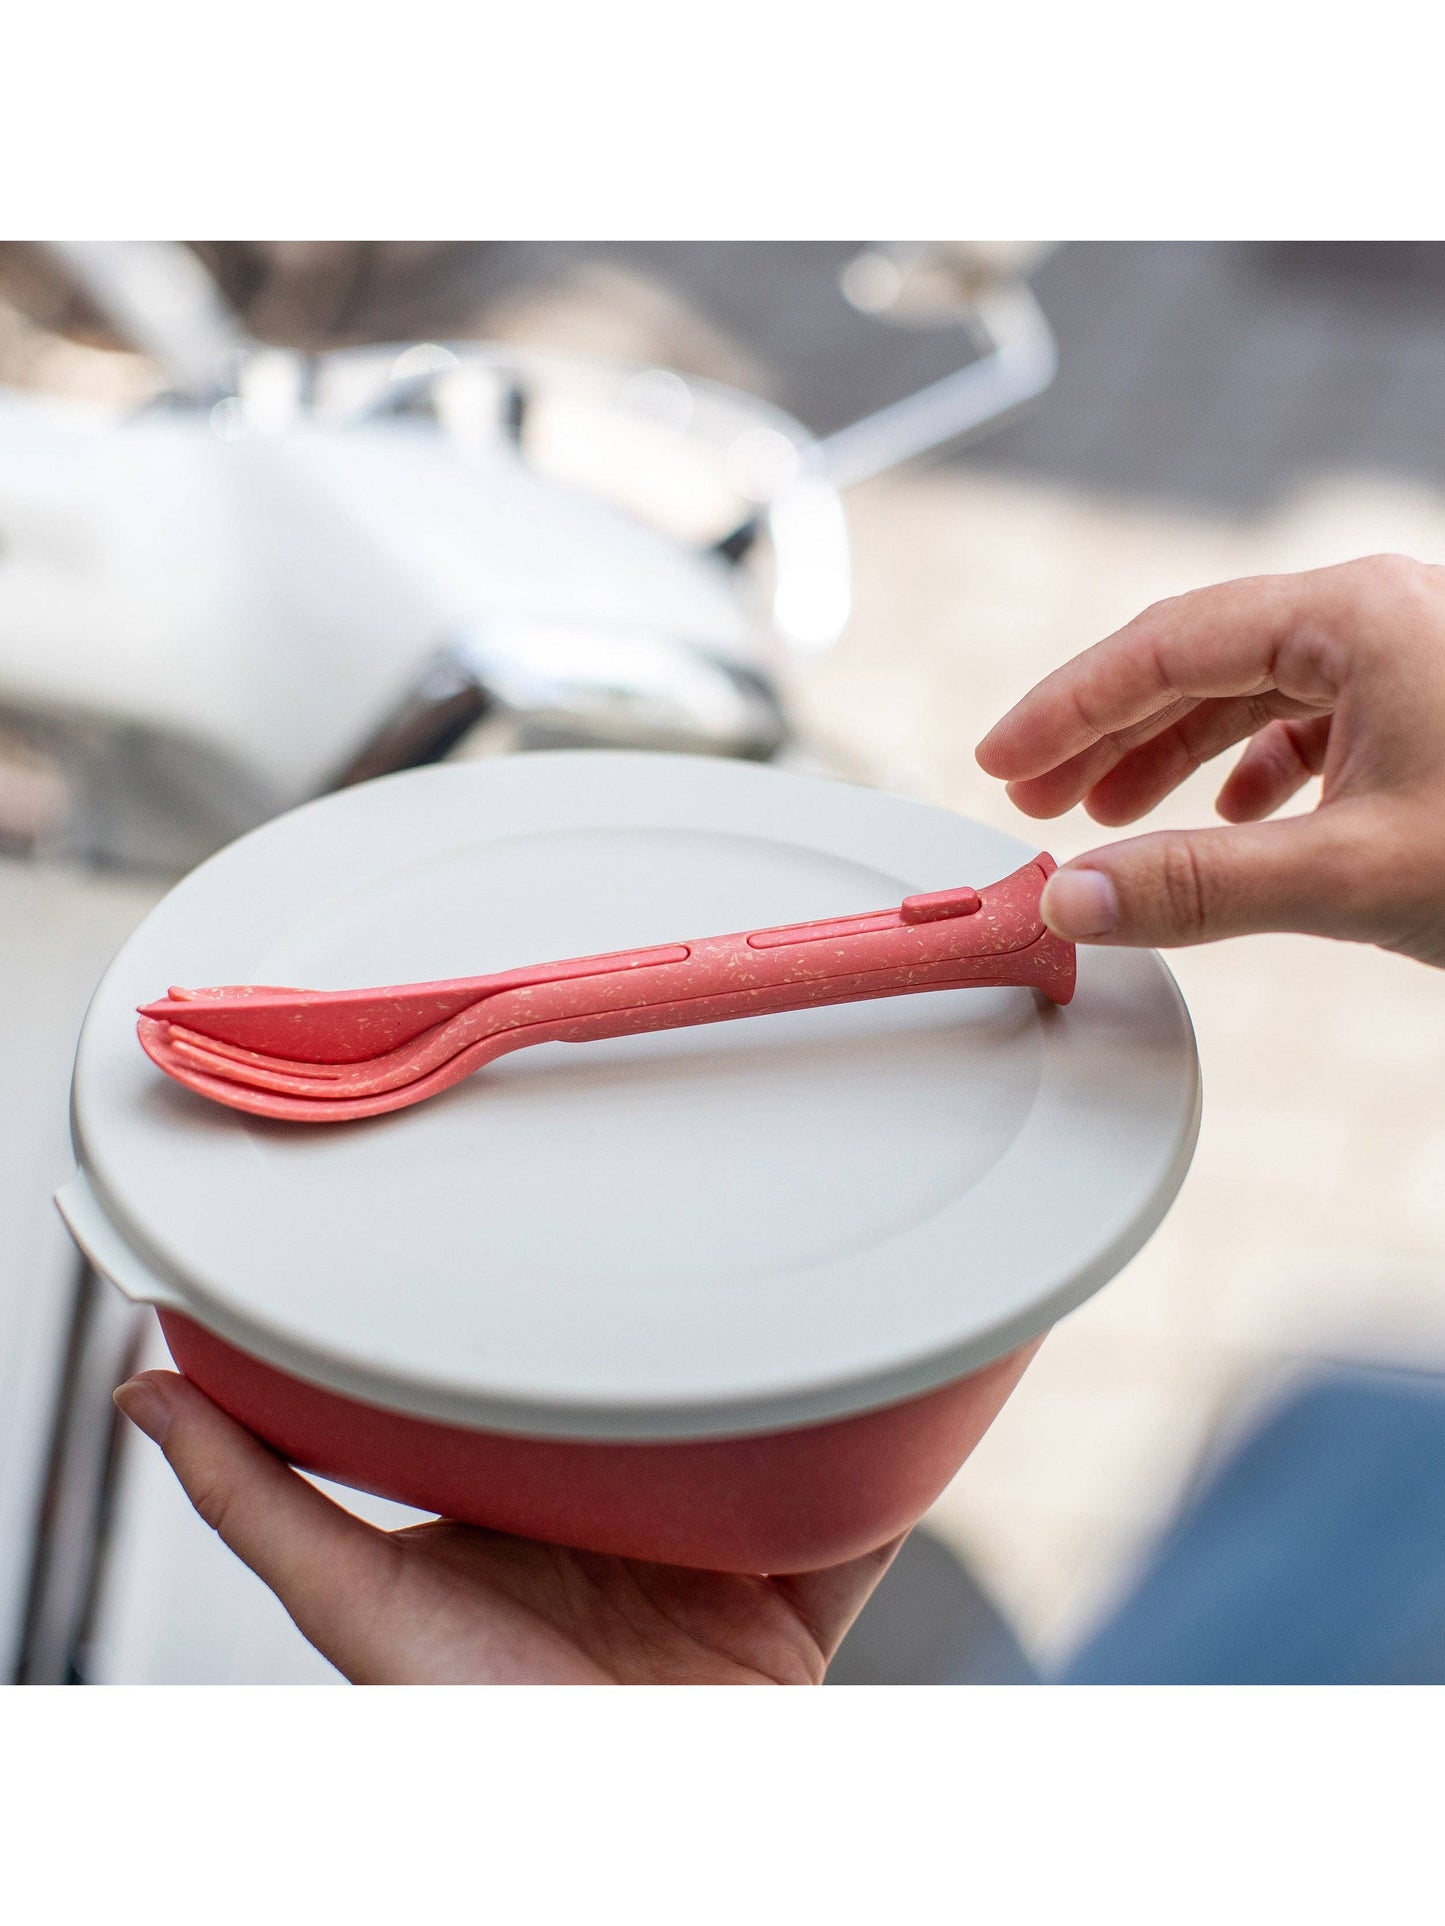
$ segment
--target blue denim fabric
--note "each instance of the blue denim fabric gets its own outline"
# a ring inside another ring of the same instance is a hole
[[[1170,1529],[1133,1593],[1059,1675],[1067,1683],[1445,1683],[1445,1379],[1399,1372],[1338,1372],[1296,1393],[1238,1449]]]

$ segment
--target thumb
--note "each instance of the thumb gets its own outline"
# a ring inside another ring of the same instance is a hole
[[[394,1579],[395,1549],[384,1534],[334,1503],[225,1414],[183,1377],[156,1369],[130,1380],[115,1393],[116,1404],[163,1452],[195,1509],[238,1557],[275,1593],[304,1636],[349,1677],[367,1654],[373,1600]]]
[[[1047,925],[1065,940],[1114,945],[1162,947],[1197,944],[1249,933],[1285,931],[1368,939],[1346,872],[1347,849],[1335,829],[1317,814],[1278,822],[1144,835],[1090,852],[1056,871],[1045,887],[1041,907]]]

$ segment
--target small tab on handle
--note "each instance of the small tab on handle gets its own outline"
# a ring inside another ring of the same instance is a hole
[[[978,912],[982,906],[982,898],[977,890],[966,887],[912,896],[902,902],[900,913],[904,923],[916,924],[972,915]]]

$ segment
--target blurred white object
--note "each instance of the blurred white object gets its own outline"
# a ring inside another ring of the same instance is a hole
[[[208,411],[155,409],[115,425],[0,393],[0,711],[73,778],[74,804],[50,844],[75,853],[181,868],[239,832],[330,785],[454,631],[507,627],[518,614],[664,640],[708,658],[764,672],[769,642],[741,599],[730,565],[532,472],[500,437],[460,458],[451,441],[406,415],[336,425],[302,418],[277,431],[253,430],[225,400]]]
[[[176,871],[269,816],[339,782],[446,753],[478,721],[503,719],[503,746],[598,743],[768,757],[782,744],[789,664],[832,646],[850,613],[850,562],[839,488],[1004,418],[1053,378],[1053,339],[1008,250],[939,245],[866,250],[843,277],[851,299],[870,310],[958,323],[983,352],[956,374],[818,443],[788,415],[752,397],[676,372],[471,344],[427,343],[308,356],[257,346],[228,315],[194,254],[170,243],[61,243],[51,250],[111,321],[162,365],[169,393],[137,415],[109,416],[0,392],[0,842]],[[535,714],[518,695],[541,690]]]

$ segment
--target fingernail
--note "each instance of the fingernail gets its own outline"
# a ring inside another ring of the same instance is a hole
[[[158,1445],[163,1444],[171,1426],[173,1414],[169,1399],[149,1381],[143,1378],[136,1378],[125,1383],[114,1392],[114,1402],[127,1419]]]
[[[1047,925],[1066,940],[1079,940],[1108,934],[1117,928],[1119,914],[1117,895],[1111,879],[1101,871],[1067,868],[1056,872],[1048,881],[1042,894],[1041,909]]]

